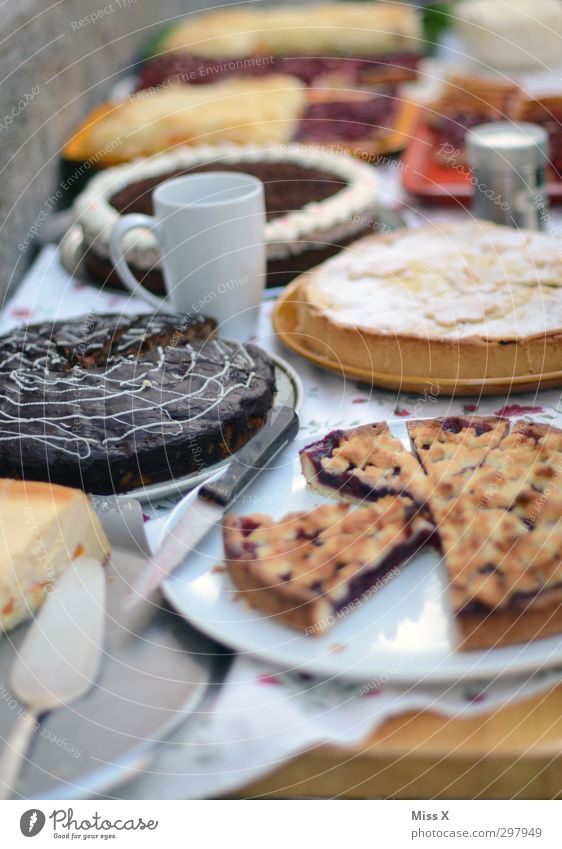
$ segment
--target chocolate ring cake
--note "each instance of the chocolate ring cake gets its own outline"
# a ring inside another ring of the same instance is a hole
[[[266,207],[267,285],[272,286],[285,284],[298,274],[338,252],[344,245],[376,228],[377,175],[370,166],[343,154],[298,146],[259,148],[222,145],[179,149],[173,152],[107,170],[93,178],[75,203],[77,217],[82,229],[85,247],[85,265],[88,276],[96,281],[122,287],[110,261],[109,238],[112,227],[121,215],[132,213],[153,214],[152,192],[163,181],[187,174],[211,171],[234,171],[248,173],[263,181]],[[153,232],[138,229],[125,239],[128,261],[133,271],[146,287],[157,293],[164,292],[158,247]]]
[[[0,338],[0,476],[45,481],[79,487],[96,494],[120,493],[145,485],[202,470],[240,448],[262,426],[273,401],[275,389],[274,365],[265,352],[252,344],[242,345],[214,338],[215,322],[204,317],[103,315],[81,317],[61,322],[37,324],[19,328]]]

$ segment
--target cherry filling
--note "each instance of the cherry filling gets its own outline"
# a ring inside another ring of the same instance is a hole
[[[456,434],[460,433],[464,426],[464,423],[460,419],[454,418],[447,418],[442,421],[441,430],[446,432],[450,432]]]
[[[537,432],[531,427],[527,427],[522,432],[525,437],[530,438],[534,440],[538,443],[542,439],[544,435]]]
[[[410,531],[408,541],[397,545],[375,566],[371,568],[366,567],[348,581],[348,592],[344,598],[333,604],[336,613],[358,599],[373,587],[376,582],[382,578],[392,570],[405,564],[409,558],[433,538],[433,530],[428,528],[413,535],[408,525],[405,531]],[[316,580],[309,584],[308,588],[319,595],[323,595],[326,591],[325,585],[322,580]],[[347,564],[343,562],[335,566],[336,572],[342,569]],[[282,580],[287,580],[283,575]]]
[[[391,93],[387,96],[379,94],[374,95],[367,100],[343,100],[311,104],[300,123],[296,139],[302,141],[335,139],[361,141],[381,133],[387,132],[396,112],[397,100]]]
[[[449,418],[443,419],[440,429],[448,433],[459,433],[466,428],[471,428],[478,437],[485,433],[489,433],[493,427],[489,422],[474,422],[452,416]]]
[[[152,59],[141,69],[138,90],[162,85],[163,83],[206,84],[230,77],[259,77],[274,73],[287,73],[300,79],[309,86],[319,78],[332,74],[346,77],[351,82],[359,82],[379,73],[411,77],[415,75],[419,57],[413,54],[391,54],[384,56],[358,58],[307,56],[262,56],[239,58],[210,58],[181,53],[181,55],[159,56]]]
[[[472,422],[464,420],[461,418],[450,417],[443,420],[441,427],[441,431],[450,432],[456,434],[460,433],[464,428],[471,428],[475,433],[478,436],[482,435],[491,431],[494,427],[488,422]]]
[[[374,501],[389,495],[393,496],[407,491],[395,487],[376,484],[372,485],[365,479],[360,477],[352,470],[336,474],[332,473],[324,468],[321,463],[321,459],[327,455],[316,452],[309,455],[319,482],[331,488],[360,499],[365,498]],[[400,467],[394,467],[393,473],[394,477],[400,473]]]
[[[366,568],[349,580],[348,585],[348,594],[334,605],[334,611],[338,612],[361,597],[365,593],[372,589],[376,582],[384,577],[394,569],[401,566],[424,545],[430,541],[433,535],[433,529],[425,529],[412,535],[408,541],[397,545],[381,559],[377,566],[370,569]]]
[[[251,533],[259,527],[259,523],[255,522],[255,521],[248,517],[241,517],[238,521],[238,527],[241,533],[244,537],[248,537]]]
[[[320,440],[307,446],[303,449],[303,453],[310,457],[311,461],[315,464],[320,462],[324,457],[331,455],[334,449],[342,444],[345,440],[345,435],[343,430],[333,430]]]
[[[494,428],[488,423],[477,423],[472,426],[472,428],[477,436],[483,435],[484,433],[488,433]]]

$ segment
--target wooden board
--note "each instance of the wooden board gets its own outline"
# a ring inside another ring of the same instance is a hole
[[[562,798],[562,685],[550,691],[476,718],[462,719],[443,718],[431,713],[406,713],[386,722],[362,745],[346,750],[328,746],[320,746],[298,757],[270,775],[246,787],[238,795],[243,798],[266,797],[282,798],[317,797],[428,799],[432,798],[529,799]]]

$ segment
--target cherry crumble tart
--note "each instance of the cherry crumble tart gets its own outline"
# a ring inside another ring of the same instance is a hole
[[[336,497],[344,501],[357,502],[377,499],[386,495],[408,495],[419,503],[424,503],[427,493],[427,481],[423,471],[414,457],[391,432],[386,422],[365,425],[351,430],[337,430],[330,433],[321,440],[308,446],[300,452],[301,468],[309,486],[327,497]]]
[[[414,421],[407,424],[413,453],[406,450],[384,422],[333,432],[301,451],[302,470],[310,487],[336,501],[360,504],[353,509],[346,503],[326,504],[308,513],[293,513],[278,522],[261,515],[227,518],[224,536],[227,565],[234,582],[252,606],[316,635],[334,623],[334,614],[348,607],[391,569],[399,568],[427,543],[441,552],[449,583],[449,597],[461,649],[478,649],[524,642],[562,632],[562,429],[521,421],[510,431],[507,419],[476,416]]]
[[[277,522],[264,515],[227,517],[224,524],[224,544],[227,567],[234,583],[250,605],[312,635],[322,634],[333,624],[334,616],[369,593],[395,569],[403,564],[423,546],[433,532],[432,525],[420,513],[410,498],[387,496],[372,504],[352,509],[343,504],[325,504],[309,512],[289,514]]]

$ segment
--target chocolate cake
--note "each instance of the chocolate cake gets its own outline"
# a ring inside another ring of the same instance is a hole
[[[215,323],[203,316],[85,316],[61,322],[28,325],[0,337],[0,391],[3,401],[0,411],[0,476],[45,481],[79,487],[96,494],[120,493],[145,485],[203,470],[244,445],[263,424],[275,393],[274,367],[267,354],[254,345],[241,345],[214,338]]]
[[[289,162],[256,161],[244,163],[244,172],[254,176],[263,181],[265,188],[265,200],[267,221],[283,215],[289,210],[298,209],[306,203],[316,203],[334,195],[348,184],[340,176],[315,168],[302,166]],[[153,215],[152,191],[163,181],[185,175],[206,172],[240,172],[241,165],[219,162],[174,169],[166,174],[152,177],[130,184],[109,198],[109,204],[121,214],[136,212]]]
[[[334,195],[347,185],[343,179],[315,168],[302,167],[289,162],[252,162],[244,165],[243,172],[260,178],[264,183],[267,221],[278,218],[290,211],[299,209],[309,203],[317,203]],[[217,171],[240,172],[240,165],[210,163],[189,168],[176,169],[164,175],[139,181],[128,186],[111,197],[108,203],[121,214],[136,213],[153,214],[152,194],[155,188],[164,180],[195,173]],[[284,285],[296,274],[333,255],[351,240],[345,239],[338,244],[322,246],[307,252],[303,258],[306,263],[296,262],[293,257],[288,265],[281,261],[268,263],[268,286]],[[121,289],[122,285],[110,262],[101,260],[97,255],[88,252],[85,258],[86,268],[96,280],[106,281]],[[164,291],[161,271],[153,268],[146,273],[136,274],[146,287],[158,294]]]
[[[265,233],[267,254],[267,286],[283,285],[307,269],[318,264],[358,237],[377,228],[376,206],[377,178],[373,168],[348,156],[319,149],[304,148],[298,145],[287,147],[249,148],[225,145],[213,147],[185,148],[147,160],[109,170],[96,176],[76,201],[75,207],[86,247],[84,262],[88,276],[97,282],[122,287],[110,259],[109,234],[119,215],[131,213],[153,214],[152,191],[163,181],[182,175],[210,171],[232,171],[248,173],[264,182],[267,221]],[[163,293],[163,281],[159,266],[160,256],[154,235],[148,231],[137,230],[131,240],[127,255],[132,272],[153,292]],[[329,120],[323,113],[308,123],[312,134]]]

